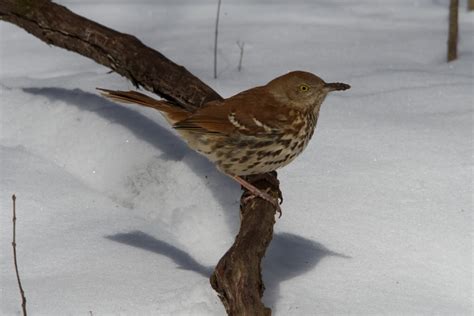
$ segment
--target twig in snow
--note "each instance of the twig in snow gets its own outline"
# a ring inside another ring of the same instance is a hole
[[[21,282],[19,273],[17,260],[16,243],[16,197],[13,193],[12,197],[13,207],[13,216],[12,220],[13,226],[13,239],[12,243],[13,251],[13,255],[14,263],[18,285],[20,291],[22,302],[22,307],[23,315],[25,316],[27,315],[26,304],[26,299],[24,291]]]
[[[236,43],[240,50],[240,56],[238,66],[238,71],[240,72],[242,68],[242,61],[244,52],[244,48],[245,42],[243,42],[237,41]]]
[[[215,29],[214,48],[214,77],[216,80],[217,76],[217,49],[218,31],[219,18],[220,12],[221,0],[218,0],[217,9],[216,21],[215,25]]]

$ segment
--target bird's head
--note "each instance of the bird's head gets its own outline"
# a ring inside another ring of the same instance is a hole
[[[351,88],[348,84],[336,82],[337,83],[327,83],[317,76],[311,73],[302,71],[293,71],[276,78],[269,82],[266,86],[270,93],[274,95],[276,99],[284,103],[302,110],[313,110],[318,109],[329,92],[345,90]]]

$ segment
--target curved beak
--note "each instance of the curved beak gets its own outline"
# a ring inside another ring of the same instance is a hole
[[[338,82],[334,82],[336,83],[326,83],[324,87],[326,88],[328,92],[335,91],[341,91],[345,90],[350,89],[351,86],[347,84]]]

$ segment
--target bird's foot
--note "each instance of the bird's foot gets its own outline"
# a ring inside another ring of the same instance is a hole
[[[244,197],[243,202],[246,203],[253,199],[258,198],[260,198],[271,203],[279,214],[279,218],[281,217],[282,213],[279,201],[269,194],[259,189],[240,177],[236,176],[233,176],[234,180],[235,180],[245,188],[247,189],[250,194],[248,196]]]
[[[279,214],[278,218],[281,218],[282,214],[282,211],[278,199],[273,198],[272,196],[260,190],[257,191],[259,192],[249,192],[251,193],[244,197],[243,202],[245,204],[252,200],[256,198],[260,198],[266,201],[271,203],[275,208],[276,212]]]
[[[276,193],[278,194],[279,204],[281,205],[283,202],[283,196],[279,186],[280,185],[280,181],[278,180],[276,171],[266,173],[248,176],[245,178],[250,182],[255,183],[262,180],[267,182],[279,191]]]

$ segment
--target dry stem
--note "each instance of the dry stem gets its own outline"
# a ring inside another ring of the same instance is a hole
[[[13,215],[12,219],[13,227],[13,238],[12,242],[13,252],[14,265],[16,274],[17,281],[21,297],[22,303],[22,311],[24,316],[28,315],[27,314],[26,305],[26,299],[24,291],[22,285],[19,273],[17,258],[16,243],[16,218],[17,220],[16,213],[16,197],[13,193],[12,197],[13,207]]]
[[[238,42],[236,43],[238,46],[240,50],[240,56],[238,66],[238,71],[240,72],[242,68],[242,63],[244,51],[245,42],[236,41]]]
[[[218,34],[218,29],[220,12],[221,0],[218,0],[217,9],[216,20],[215,27],[214,46],[214,79],[217,79],[217,54]]]

